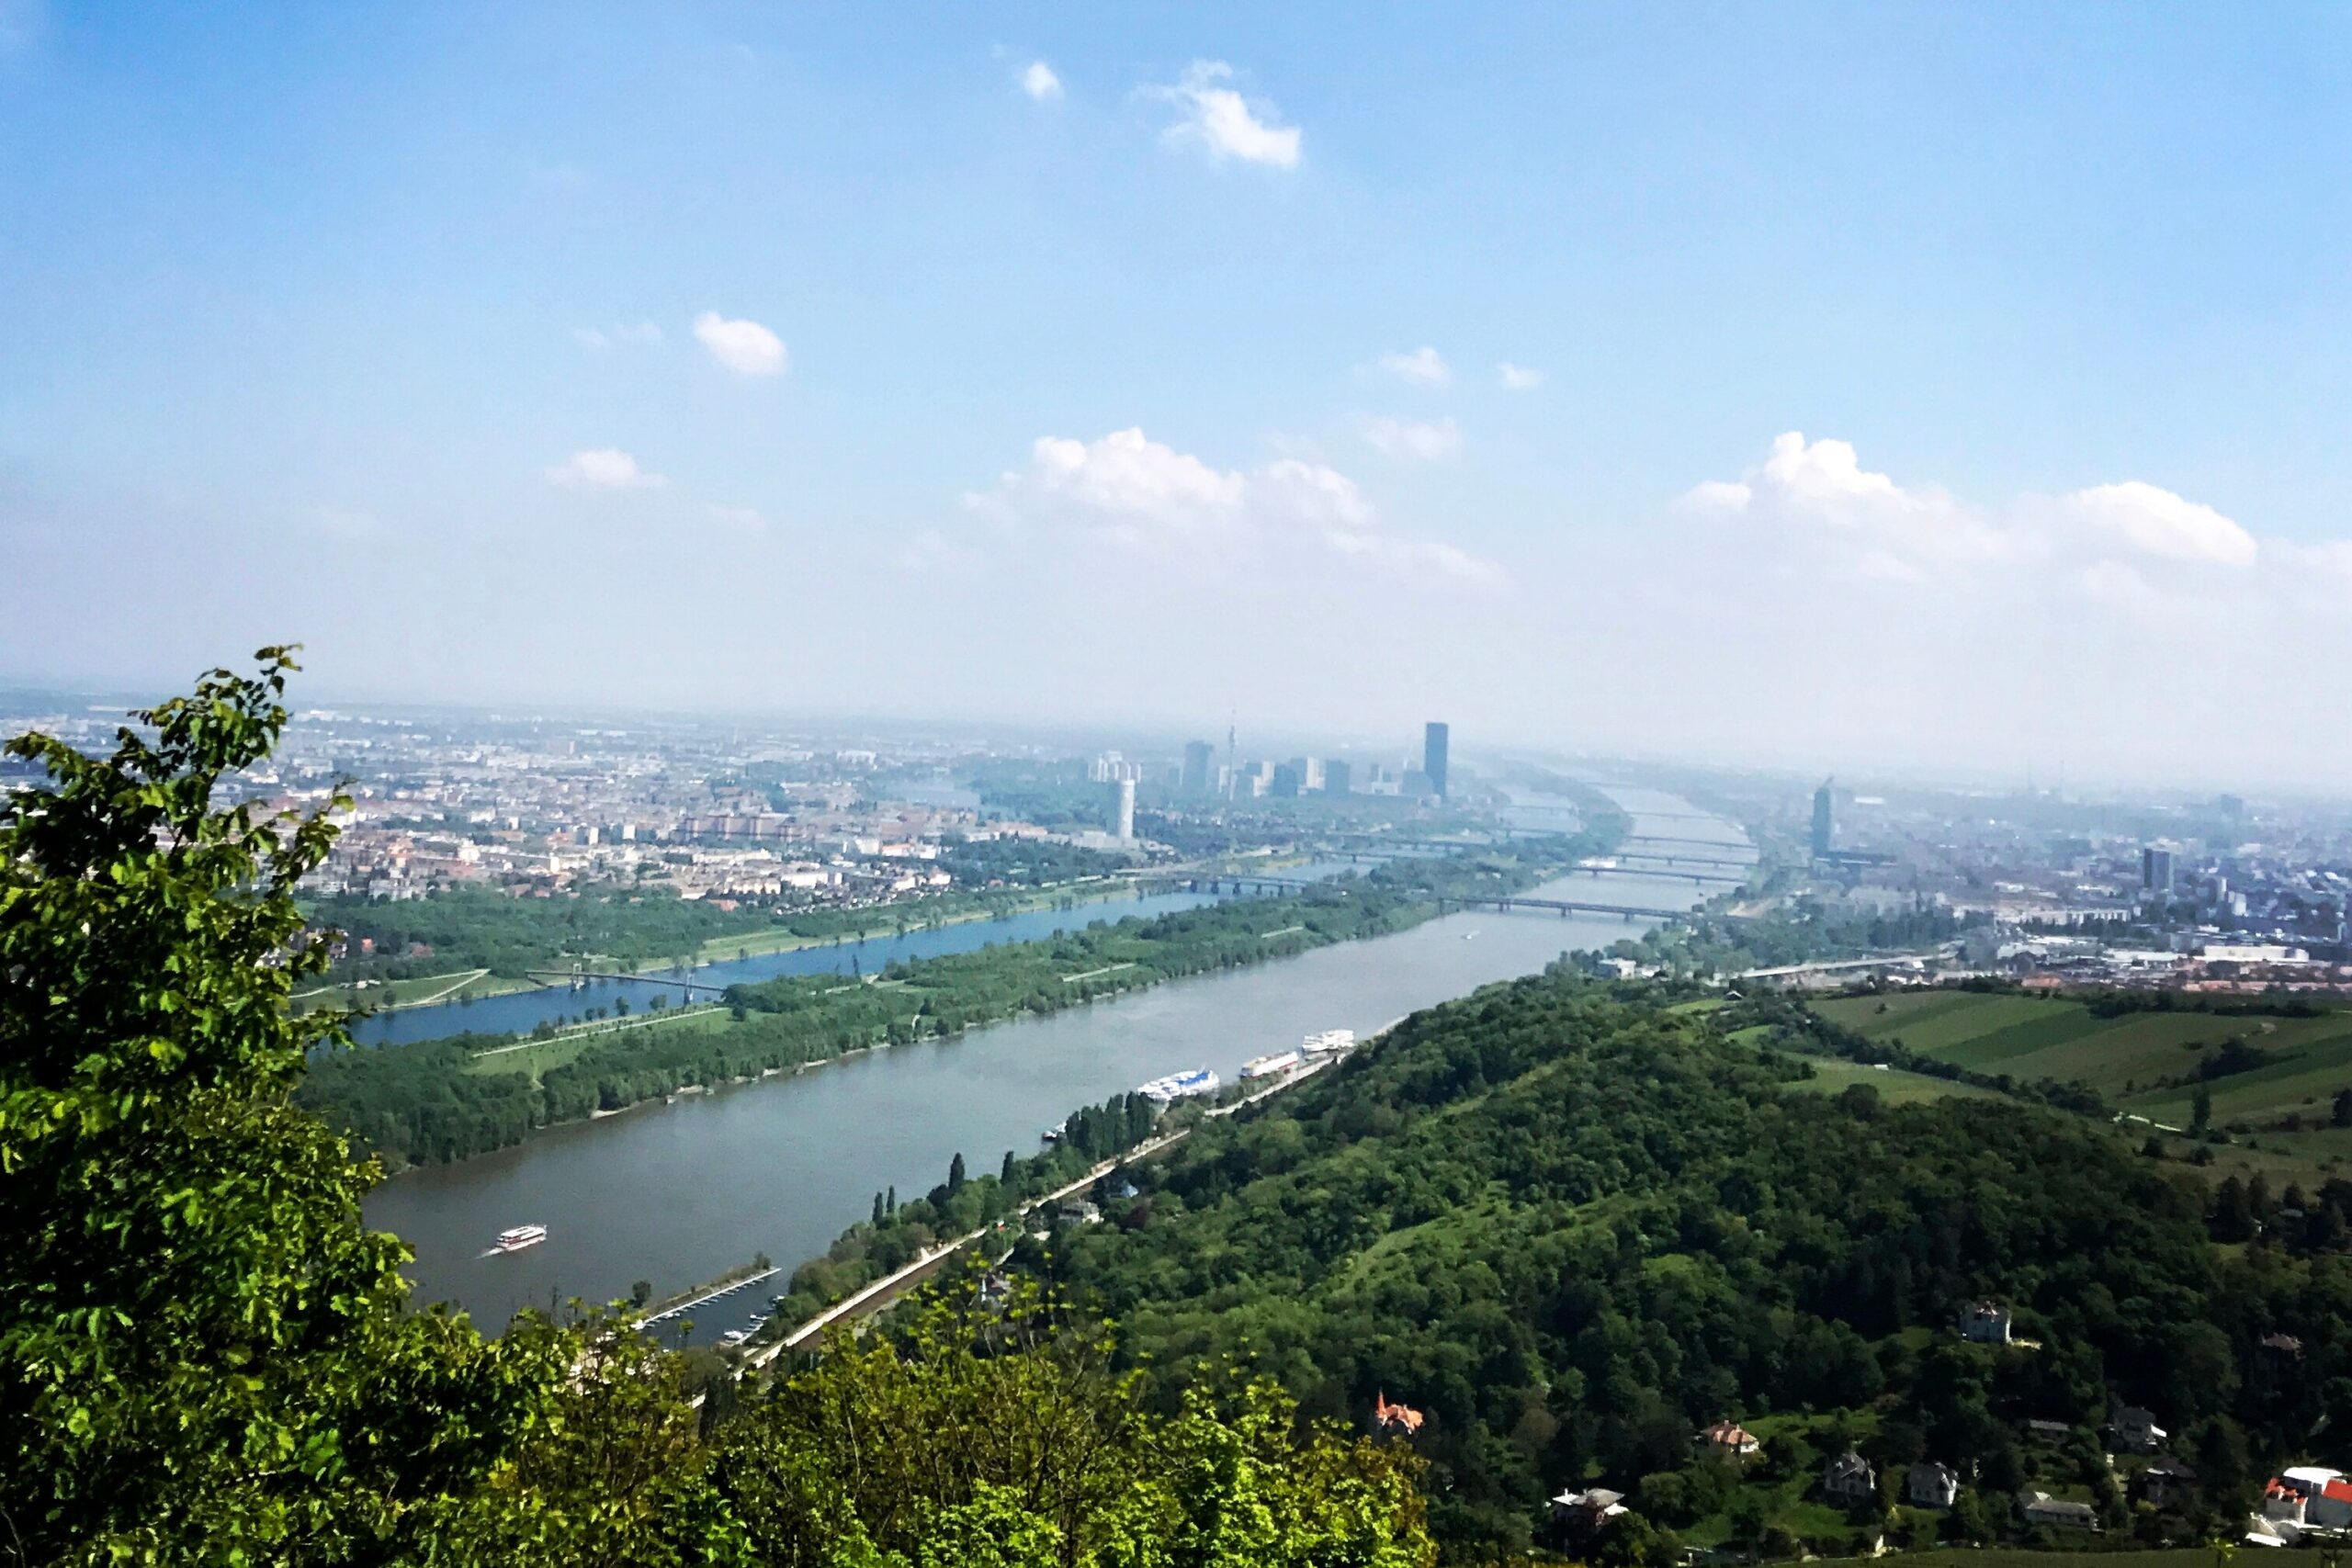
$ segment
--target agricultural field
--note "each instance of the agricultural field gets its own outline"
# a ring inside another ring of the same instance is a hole
[[[2189,1125],[2199,1063],[2230,1041],[2260,1054],[2259,1066],[2207,1080],[2213,1125],[2231,1134],[2231,1145],[2215,1150],[2215,1170],[2260,1170],[2274,1182],[2335,1174],[2352,1157],[2352,1128],[2331,1125],[2335,1097],[2352,1084],[2352,1011],[2330,1011],[2311,1019],[2143,1011],[2101,1019],[2080,1000],[1938,989],[1892,995],[1831,998],[1813,1004],[1824,1017],[1871,1038],[1984,1073],[2083,1083],[2151,1130],[2177,1134]]]

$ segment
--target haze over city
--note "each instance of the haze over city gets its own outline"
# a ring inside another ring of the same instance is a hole
[[[7,0],[0,22],[0,682],[149,686],[266,641],[303,641],[316,694],[348,699],[1018,719],[1400,732],[1431,710],[1509,741],[1711,761],[2332,789],[2352,758],[2352,700],[2326,678],[2352,599],[2344,446],[2346,33],[2338,9],[2269,7],[2258,36],[2221,10],[1802,6],[1381,10],[1221,6],[786,12],[755,6],[168,11]]]

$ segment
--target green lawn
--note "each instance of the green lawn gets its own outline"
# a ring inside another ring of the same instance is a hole
[[[478,1052],[468,1063],[466,1070],[472,1073],[525,1073],[536,1080],[545,1072],[571,1061],[588,1044],[624,1030],[702,1031],[735,1027],[726,1009],[714,1005],[697,1009],[658,1010],[571,1028],[548,1040],[527,1039]]]
[[[1917,1073],[1874,1066],[1836,1058],[1807,1056],[1815,1077],[1789,1086],[1793,1092],[1835,1093],[1859,1082],[1877,1089],[1885,1102],[1894,1105],[1919,1102],[1952,1096],[2000,1099],[1996,1091]]]

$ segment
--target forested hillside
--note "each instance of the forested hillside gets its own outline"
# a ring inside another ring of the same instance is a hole
[[[1433,1528],[1453,1549],[1519,1546],[1540,1535],[1550,1494],[1594,1483],[1624,1493],[1635,1512],[1611,1551],[1628,1552],[1661,1526],[1696,1540],[1849,1547],[1858,1531],[1968,1540],[2030,1535],[2012,1500],[2024,1486],[2091,1502],[2109,1529],[2184,1540],[2247,1505],[2265,1466],[2342,1444],[2324,1418],[2352,1406],[2352,1263],[2211,1242],[2203,1186],[2077,1117],[1987,1096],[1891,1106],[1868,1084],[1812,1093],[1806,1060],[1735,1043],[1709,1007],[1556,974],[1498,987],[1410,1020],[1390,1040],[1267,1112],[1197,1133],[1095,1227],[1021,1254],[1122,1325],[1122,1349],[1166,1402],[1216,1357],[1246,1354],[1286,1382],[1310,1413],[1363,1420],[1378,1394],[1422,1411]],[[2117,1400],[2154,1411],[2198,1482],[2161,1506],[2138,1503],[2135,1458],[2120,1483],[2098,1457],[2094,1436]],[[1881,1495],[1923,1457],[1970,1476],[1961,1506],[1939,1516],[1890,1511]],[[1865,1505],[1828,1508],[1815,1483],[1819,1461],[1857,1442],[1876,1476]],[[1775,1439],[1745,1471],[1693,1453],[1693,1432],[1729,1418]],[[2002,1303],[2037,1348],[1962,1343],[1962,1313],[1984,1299]],[[2033,1419],[2055,1423],[2048,1448],[2028,1442]],[[2297,1340],[2291,1366],[2266,1336]]]

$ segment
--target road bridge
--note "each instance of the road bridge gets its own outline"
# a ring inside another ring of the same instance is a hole
[[[1704,839],[1651,834],[1629,834],[1620,840],[1621,845],[1645,844],[1658,844],[1709,849],[1720,851],[1751,847],[1741,841],[1718,839]]]
[[[613,972],[593,972],[576,967],[570,970],[526,970],[526,977],[559,982],[569,982],[576,990],[591,981],[604,981],[645,984],[718,995],[723,994],[727,987],[671,977],[657,974],[631,974]]]
[[[1745,876],[1722,872],[1616,863],[1579,865],[1574,869],[1595,877],[1605,875],[1628,875],[1657,880],[1688,881],[1695,885],[1739,886],[1747,880]]]
[[[1667,851],[1623,850],[1609,858],[1622,863],[1630,860],[1661,863],[1667,864],[1736,870],[1744,874],[1758,869],[1758,863],[1754,861]]]
[[[1679,918],[1689,911],[1585,900],[1540,898],[1514,896],[1498,896],[1439,899],[1442,913],[1449,904],[1458,909],[1490,908],[1504,912],[1520,911],[1555,913],[1564,919],[1572,914],[1585,913],[1618,916],[1629,921],[1639,919],[1668,920]]]

